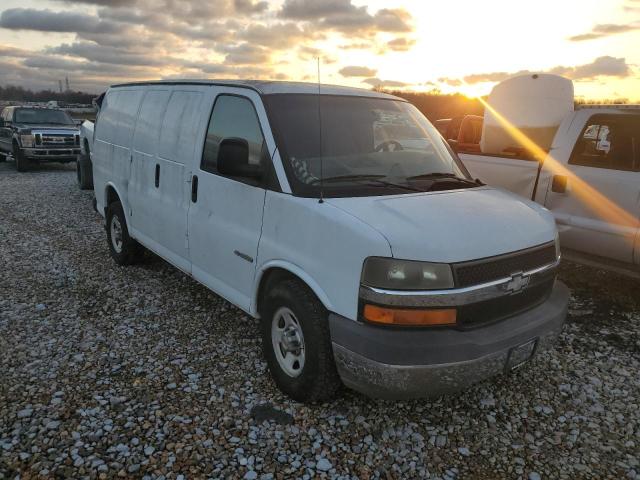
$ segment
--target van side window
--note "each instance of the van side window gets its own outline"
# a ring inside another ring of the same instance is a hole
[[[579,137],[569,162],[571,164],[599,168],[628,171],[640,171],[640,116],[634,115],[594,115],[589,121]]]
[[[249,163],[255,165],[260,164],[263,157],[264,139],[257,114],[251,101],[243,97],[222,94],[216,100],[208,126],[201,165],[201,169],[208,172],[218,174],[217,165],[218,148],[222,140],[226,138],[241,138],[247,140],[249,148]]]

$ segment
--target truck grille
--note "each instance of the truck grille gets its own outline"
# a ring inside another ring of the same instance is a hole
[[[549,298],[555,281],[555,273],[551,277],[546,279],[540,283],[525,289],[519,293],[459,307],[457,314],[458,326],[462,329],[469,329],[479,327],[508,318],[533,308],[539,305]]]
[[[556,256],[555,245],[552,243],[513,253],[473,261],[454,264],[453,269],[456,287],[462,288],[485,283],[508,277],[515,273],[528,271],[556,262]]]
[[[42,134],[42,146],[49,147],[65,147],[74,146],[76,143],[75,135],[71,134]]]

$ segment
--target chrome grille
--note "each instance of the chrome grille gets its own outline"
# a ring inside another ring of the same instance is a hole
[[[529,249],[512,253],[453,265],[454,278],[456,287],[462,288],[485,283],[508,277],[515,273],[528,271],[554,263],[556,259],[555,245],[551,243]]]
[[[67,147],[76,145],[75,135],[71,134],[42,134],[42,145],[48,147]]]

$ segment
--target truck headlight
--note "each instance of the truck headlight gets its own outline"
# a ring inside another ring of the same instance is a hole
[[[364,263],[361,282],[367,286],[393,290],[425,290],[446,289],[454,287],[453,275],[450,265],[441,263],[432,263],[380,257],[368,257]]]
[[[31,134],[26,134],[28,135],[20,135],[20,137],[21,145],[26,148],[30,148],[34,146],[35,141],[35,137]]]

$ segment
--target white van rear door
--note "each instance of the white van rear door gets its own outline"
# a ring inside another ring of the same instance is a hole
[[[262,181],[223,176],[217,170],[217,150],[222,139],[233,137],[247,140],[249,147],[249,164],[270,163],[275,144],[269,130],[264,109],[258,93],[248,89],[222,88],[216,98],[209,122],[201,159],[193,169],[192,186],[193,195],[189,212],[189,242],[193,276],[211,289],[246,311],[250,311],[257,253],[261,231],[266,190]]]

